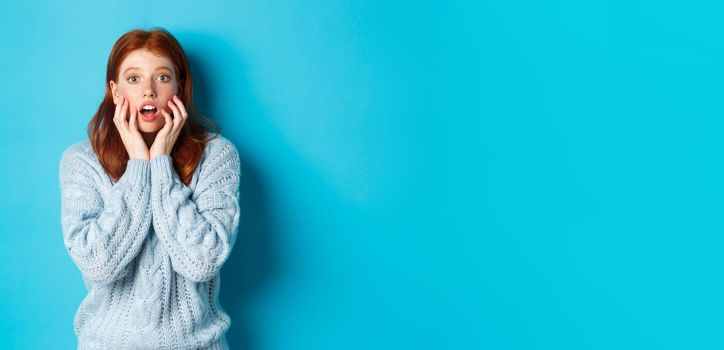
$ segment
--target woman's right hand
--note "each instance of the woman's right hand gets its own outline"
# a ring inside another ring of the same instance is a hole
[[[129,108],[129,102],[124,96],[120,96],[119,103],[116,104],[115,113],[113,120],[121,137],[130,159],[138,159],[149,160],[149,150],[137,126],[137,112],[134,107],[130,112],[130,122],[128,121],[126,116]]]

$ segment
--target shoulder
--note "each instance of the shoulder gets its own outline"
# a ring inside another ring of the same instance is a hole
[[[60,166],[68,165],[69,162],[80,160],[92,160],[96,157],[89,140],[85,140],[76,142],[66,147],[62,154],[60,161]]]
[[[208,175],[223,170],[227,171],[231,170],[237,173],[240,173],[240,162],[238,149],[229,139],[219,134],[213,134],[213,138],[206,143],[204,154],[201,166],[201,171]]]
[[[235,162],[239,162],[239,155],[237,147],[228,139],[220,134],[213,134],[214,138],[208,141],[205,147],[204,154],[205,152],[205,162],[216,162],[220,160],[230,160]]]
[[[103,170],[93,149],[88,139],[76,142],[66,147],[61,156],[59,163],[59,170],[61,177],[68,176],[72,176],[82,174],[94,176],[103,173]]]
[[[236,146],[227,138],[220,134],[212,134],[212,139],[207,142],[206,147],[205,153],[210,154],[214,154],[226,150],[231,150],[236,151]]]

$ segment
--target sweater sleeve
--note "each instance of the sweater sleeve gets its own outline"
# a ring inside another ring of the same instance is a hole
[[[210,154],[200,171],[199,181],[193,191],[182,182],[174,168],[171,155],[156,155],[151,161],[151,204],[153,215],[153,226],[159,240],[165,247],[170,257],[174,270],[191,281],[198,282],[208,281],[213,278],[230,255],[236,236],[239,220],[239,191],[240,173],[238,152],[233,144],[227,142],[221,149]]]
[[[128,161],[126,170],[117,183],[105,191],[99,191],[99,170],[91,164],[87,154],[83,154],[80,149],[64,151],[60,164],[61,216],[64,243],[73,261],[80,269],[83,276],[95,282],[105,284],[115,281],[133,258],[137,255],[148,233],[152,219],[150,208],[150,164],[149,160],[132,159]]]

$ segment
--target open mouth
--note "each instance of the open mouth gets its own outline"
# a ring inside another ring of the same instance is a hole
[[[145,107],[141,109],[140,113],[144,116],[151,116],[156,114],[157,110],[155,107],[151,106],[145,106]]]

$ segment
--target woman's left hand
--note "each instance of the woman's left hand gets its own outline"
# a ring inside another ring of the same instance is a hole
[[[163,109],[160,110],[165,119],[165,125],[159,130],[149,151],[150,153],[150,159],[153,159],[156,155],[163,154],[169,155],[173,147],[188,116],[186,109],[180,99],[175,94],[172,99],[167,102],[173,113],[173,117]]]

